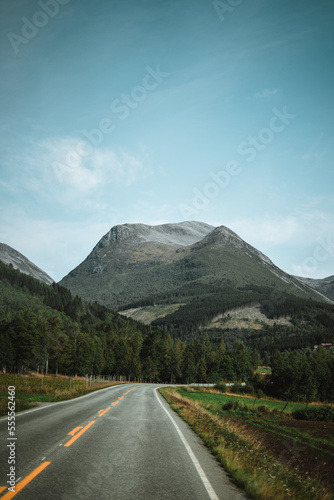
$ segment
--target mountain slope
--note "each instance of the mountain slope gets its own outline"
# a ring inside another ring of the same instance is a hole
[[[166,224],[158,226],[150,226],[142,224],[126,224],[113,227],[98,243],[84,262],[62,279],[60,283],[75,293],[88,300],[95,300],[114,309],[118,309],[133,301],[139,300],[148,295],[163,292],[182,285],[184,281],[184,277],[169,271],[170,263],[182,259],[182,255],[177,253],[179,248],[185,248],[200,240],[215,228],[204,223],[192,222],[185,222],[178,224]]]
[[[12,264],[14,268],[20,270],[22,273],[30,275],[35,278],[44,283],[48,284],[52,284],[54,281],[50,276],[38,267],[23,255],[19,252],[13,248],[5,244],[0,243],[0,260],[7,265]]]
[[[285,294],[322,300],[313,290],[295,278],[285,273],[272,263],[270,259],[240,238],[236,233],[223,226],[217,228],[198,222],[185,222],[177,224],[166,224],[158,226],[148,226],[141,224],[127,224],[114,227],[103,237],[83,263],[66,276],[60,283],[85,299],[96,301],[111,308],[120,310],[130,306],[137,306],[170,303],[196,304],[198,300],[210,299],[226,304],[230,302],[237,303],[257,300],[262,297],[270,297],[274,293],[280,295]]]
[[[307,285],[318,292],[319,293],[327,297],[333,301],[334,301],[334,275],[323,279],[316,279],[300,277],[296,277],[298,280]]]

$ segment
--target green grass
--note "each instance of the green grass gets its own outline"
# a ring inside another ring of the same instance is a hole
[[[242,486],[250,498],[265,500],[277,499],[326,500],[334,499],[331,493],[334,488],[334,423],[297,421],[292,419],[289,412],[280,413],[286,402],[233,396],[226,394],[213,393],[211,388],[193,389],[195,388],[162,388],[160,391],[170,404],[204,441],[238,485]],[[239,402],[238,405],[226,411],[222,409],[223,404]],[[304,405],[297,403],[290,403],[291,411]]]
[[[313,436],[309,433],[300,430],[296,427],[289,428],[284,424],[287,418],[291,419],[291,413],[296,410],[301,408],[305,408],[305,404],[289,402],[280,401],[239,396],[213,394],[205,391],[195,392],[191,389],[184,388],[180,388],[179,393],[183,396],[195,401],[199,402],[206,408],[220,416],[239,416],[244,418],[247,423],[283,438],[291,438],[302,444],[308,443],[308,445],[316,450],[324,451],[321,448],[323,444],[329,444],[334,446],[334,435],[328,434],[325,439]],[[239,403],[236,409],[224,410],[221,407],[228,402]],[[333,450],[325,452],[334,457],[334,447]]]
[[[271,411],[276,410],[279,412],[290,413],[295,410],[305,407],[305,404],[299,403],[294,403],[290,402],[286,406],[286,402],[266,399],[260,399],[253,397],[234,396],[227,394],[219,394],[206,392],[205,390],[195,391],[193,389],[181,388],[179,390],[180,394],[195,401],[199,401],[205,405],[211,405],[212,409],[216,407],[217,411],[223,406],[222,405],[230,401],[234,402],[238,401],[250,407],[267,406]]]
[[[272,371],[270,367],[262,366],[258,366],[258,367],[255,372],[255,373],[259,373],[270,374],[272,373]]]
[[[15,395],[15,399],[18,400],[18,399],[24,401],[28,403],[35,402],[50,402],[55,401],[55,397],[53,395],[49,394],[38,393],[24,392],[18,391]],[[8,392],[6,391],[0,391],[0,397],[3,398],[3,397],[7,398],[8,396]]]
[[[52,402],[57,400],[54,395],[40,393],[22,392],[20,391],[15,393],[15,413],[29,409],[38,406],[39,403],[43,403]],[[0,416],[4,416],[7,415],[8,409],[8,391],[0,391]]]

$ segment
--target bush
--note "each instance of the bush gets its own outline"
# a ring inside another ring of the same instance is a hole
[[[231,388],[232,392],[238,394],[240,394],[244,392],[244,386],[239,383],[234,383],[233,387],[232,385]]]
[[[267,393],[270,388],[270,374],[268,374],[264,376],[257,373],[256,373],[251,377],[250,381],[254,388],[255,394],[259,398],[263,396]]]
[[[234,384],[231,388],[233,393],[240,394],[249,394],[254,395],[255,392],[253,384],[249,382],[248,382],[243,385],[240,383],[234,383]]]
[[[266,415],[264,414],[269,414],[271,413],[271,409],[268,406],[264,405],[259,405],[256,407],[256,411],[261,414]]]
[[[255,394],[255,390],[253,384],[249,382],[247,382],[245,386],[242,387],[242,393],[247,394],[253,395]]]
[[[216,383],[214,387],[215,389],[220,391],[221,393],[225,393],[226,391],[226,384],[222,382],[217,382],[219,383]]]
[[[297,410],[292,413],[293,418],[300,420],[305,420],[334,422],[334,408],[327,406],[322,406],[318,407],[309,407]]]
[[[250,408],[247,404],[243,403],[241,403],[238,401],[229,401],[222,405],[222,410],[225,411],[232,411],[230,410],[236,411],[243,414],[246,413],[248,414],[250,410]]]
[[[228,411],[234,409],[234,403],[233,401],[230,401],[226,402],[226,403],[222,405],[222,410],[224,411]]]

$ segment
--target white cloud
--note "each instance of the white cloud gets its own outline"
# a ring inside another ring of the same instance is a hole
[[[79,139],[68,137],[64,138],[49,139],[39,144],[34,144],[30,156],[30,163],[34,162],[42,168],[49,174],[52,172],[59,182],[69,186],[80,192],[85,192],[96,189],[108,183],[112,183],[122,186],[130,186],[143,176],[147,176],[151,174],[151,169],[145,166],[140,159],[124,151],[118,153],[109,149],[95,148],[90,144]]]
[[[133,186],[138,182],[151,176],[153,172],[146,154],[144,160],[126,151],[116,151],[104,148],[94,148],[87,142],[71,137],[65,138],[51,138],[38,142],[32,142],[19,153],[9,153],[5,160],[7,173],[2,184],[11,186],[12,194],[21,192],[39,197],[50,204],[51,200],[66,206],[75,203],[78,207],[78,201],[86,203],[89,197],[95,197],[99,204],[103,204],[110,195],[113,189],[119,190]]]

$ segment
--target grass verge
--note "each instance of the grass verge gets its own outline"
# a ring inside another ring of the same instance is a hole
[[[53,402],[72,399],[97,390],[110,386],[120,384],[125,382],[108,381],[100,379],[92,382],[86,381],[85,377],[79,377],[71,378],[59,375],[57,376],[26,375],[0,374],[0,416],[7,416],[8,408],[8,387],[15,386],[15,413],[32,408],[43,403]]]
[[[239,404],[227,410],[222,410],[222,405],[230,401],[233,396],[211,393],[202,388],[199,392],[192,388],[163,388],[159,390],[169,403],[201,438],[231,476],[235,483],[242,487],[250,498],[264,500],[274,499],[313,500],[329,500],[334,498],[334,444],[333,440],[334,426],[333,422],[303,422],[294,420],[273,406],[273,401],[262,400],[257,409],[250,398],[237,397]]]

